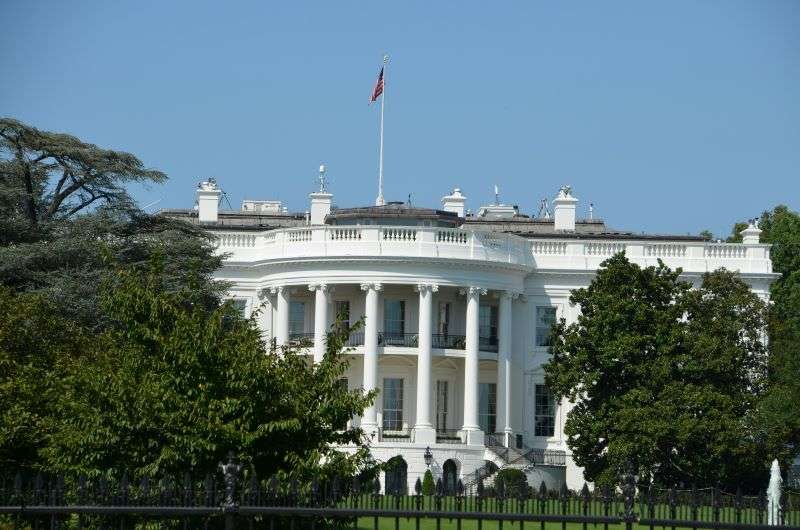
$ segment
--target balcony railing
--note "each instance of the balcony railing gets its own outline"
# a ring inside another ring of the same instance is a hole
[[[443,349],[465,349],[465,335],[445,334],[432,334],[432,348]]]
[[[345,344],[346,347],[350,347],[363,346],[364,344],[364,332],[357,332],[355,333],[351,333],[348,339]]]
[[[309,333],[305,332],[301,333],[297,332],[290,332],[289,337],[289,341],[294,344],[302,346],[309,346],[313,344],[314,338],[314,333]]]
[[[411,429],[388,430],[384,429],[381,435],[381,440],[383,441],[399,443],[411,443]]]
[[[380,332],[378,336],[378,342],[379,346],[413,347],[418,347],[418,334],[414,333],[404,333],[384,332]]]
[[[493,352],[498,353],[498,337],[479,337],[479,350],[484,351]]]
[[[459,434],[459,431],[454,429],[437,429],[436,434],[436,443],[443,444],[462,444],[463,442]]]

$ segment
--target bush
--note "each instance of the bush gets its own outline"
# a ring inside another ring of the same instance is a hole
[[[435,484],[433,476],[431,470],[426,470],[423,478],[422,487],[422,494],[426,496],[431,496],[435,494]]]
[[[527,482],[527,478],[522,470],[514,468],[506,468],[497,472],[494,482],[494,491],[500,492],[500,483],[503,483],[504,497],[518,497],[523,495],[527,495],[529,487]]]

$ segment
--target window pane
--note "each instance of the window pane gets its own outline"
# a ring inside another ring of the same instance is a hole
[[[349,301],[335,301],[334,314],[335,321],[340,322],[342,326],[346,327],[350,327],[350,306]]]
[[[403,426],[403,379],[397,378],[384,378],[383,383],[383,429],[391,431],[402,430]]]
[[[305,332],[305,302],[297,301],[290,301],[289,329],[290,333],[301,333]]]
[[[486,433],[495,433],[496,429],[496,383],[479,383],[479,423],[482,430]]]
[[[233,308],[239,313],[242,318],[247,318],[246,312],[247,304],[247,299],[233,299],[232,302]]]
[[[552,327],[556,321],[556,307],[537,307],[536,310],[537,315],[536,328],[536,346],[541,347],[546,347],[550,345],[551,339]]]
[[[384,302],[384,332],[388,335],[401,335],[405,333],[405,323],[404,319],[405,313],[405,301],[386,299]]]
[[[550,437],[554,435],[555,421],[555,398],[546,385],[535,385],[535,436],[545,436]]]
[[[447,417],[448,407],[447,403],[448,399],[448,381],[437,381],[437,387],[436,408],[437,412],[436,419],[436,427],[437,431],[443,431],[447,429]]]

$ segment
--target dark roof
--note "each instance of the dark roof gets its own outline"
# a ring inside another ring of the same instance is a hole
[[[218,221],[214,223],[202,223],[202,225],[221,229],[252,230],[260,230],[302,226],[306,225],[305,214],[270,214],[225,210],[221,210],[218,214]],[[168,217],[181,219],[194,224],[200,225],[197,211],[192,209],[161,209],[158,214]]]
[[[409,206],[404,203],[389,203],[382,206],[374,206],[350,208],[338,208],[333,210],[326,218],[326,222],[363,218],[383,218],[445,221],[456,225],[460,224],[458,214],[436,209],[413,207]]]

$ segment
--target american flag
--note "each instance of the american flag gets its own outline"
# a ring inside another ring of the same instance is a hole
[[[375,102],[380,96],[383,92],[384,88],[384,68],[382,67],[380,72],[369,103]]]

